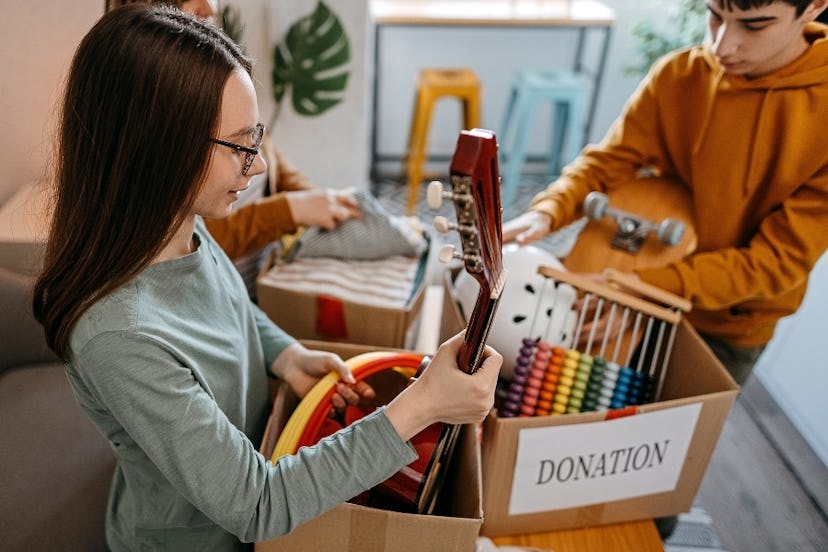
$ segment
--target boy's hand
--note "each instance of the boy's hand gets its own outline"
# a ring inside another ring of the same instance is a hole
[[[321,189],[312,190],[292,191],[286,194],[287,202],[295,223],[299,225],[319,227],[328,230],[334,229],[341,223],[351,218],[361,218],[362,214],[356,200],[350,192]]]
[[[507,243],[511,241],[515,241],[520,245],[525,245],[541,239],[545,237],[550,233],[553,220],[551,216],[545,213],[538,211],[529,211],[503,224],[503,242]]]

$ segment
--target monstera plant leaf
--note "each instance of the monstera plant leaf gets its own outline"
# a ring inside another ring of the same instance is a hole
[[[296,21],[288,30],[283,41],[274,47],[274,67],[272,75],[273,95],[278,111],[287,93],[291,93],[293,107],[298,114],[306,116],[317,116],[342,101],[350,72],[345,67],[351,59],[349,40],[340,19],[320,0],[313,13]]]
[[[241,45],[244,31],[244,26],[241,19],[241,15],[238,8],[230,5],[226,5],[222,7],[220,14],[221,27],[227,35],[232,40],[237,44]]]

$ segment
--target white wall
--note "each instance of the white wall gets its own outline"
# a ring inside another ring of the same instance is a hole
[[[368,187],[368,138],[369,134],[368,99],[368,65],[370,61],[368,49],[368,0],[327,0],[327,4],[341,20],[350,38],[352,59],[348,67],[350,74],[343,101],[318,117],[299,116],[292,109],[289,99],[285,99],[276,123],[269,130],[277,146],[296,167],[311,178],[316,185],[332,188]],[[310,14],[316,5],[317,0],[294,0],[290,2],[261,0],[234,0],[226,2],[239,8],[245,25],[243,40],[248,52],[256,60],[255,77],[262,120],[268,125],[276,108],[271,91],[271,76],[274,44],[282,41],[289,26],[301,17]]]
[[[3,17],[0,21],[3,44],[0,54],[0,70],[4,76],[0,96],[0,205],[20,187],[42,178],[50,145],[51,117],[59,95],[61,81],[76,44],[103,11],[103,0],[43,1],[3,0]],[[436,65],[469,65],[476,69],[484,80],[484,125],[496,130],[500,123],[513,71],[518,67],[570,66],[574,48],[574,32],[551,32],[541,29],[475,31],[391,28],[384,31],[380,67],[382,81],[379,123],[380,152],[403,155],[413,103],[414,80],[420,67]],[[319,118],[298,117],[289,107],[283,110],[273,132],[280,149],[318,184],[327,187],[365,186],[368,172],[371,39],[367,15],[367,0],[338,0],[328,2],[347,27],[352,44],[351,75],[345,101]],[[293,20],[312,11],[316,0],[281,2],[262,0],[234,0],[230,3],[240,9],[245,27],[244,41],[257,63],[257,87],[263,119],[268,122],[275,108],[269,88],[273,46]],[[623,75],[623,67],[637,55],[628,29],[638,19],[656,14],[667,17],[659,0],[635,3],[631,0],[606,0],[618,15],[591,138],[600,139],[639,80],[636,76]],[[448,104],[438,106],[431,140],[437,150],[451,153],[459,126],[459,109]],[[600,36],[591,31],[585,62],[594,66]],[[543,152],[547,133],[543,123],[536,129],[535,152]]]
[[[53,132],[53,113],[60,98],[61,84],[77,44],[103,12],[104,0],[2,0],[0,70],[0,206],[22,187],[43,179]],[[368,164],[368,78],[366,74],[368,45],[367,0],[338,0],[327,2],[341,19],[350,36],[352,52],[351,73],[344,101],[317,118],[298,117],[289,106],[283,109],[274,131],[276,141],[290,159],[318,185],[329,187],[367,186]],[[244,38],[256,63],[257,88],[263,120],[268,121],[274,109],[270,88],[273,46],[293,21],[313,10],[317,0],[298,0],[287,2],[260,0],[234,0],[230,3],[241,10],[246,29]]]
[[[379,66],[380,71],[378,149],[380,155],[399,156],[405,152],[414,99],[414,83],[421,67],[441,67],[464,66],[474,69],[483,82],[483,126],[499,132],[514,72],[520,68],[571,68],[576,46],[576,33],[572,30],[545,28],[428,28],[391,26],[382,30]],[[610,47],[589,141],[597,141],[603,136],[640,80],[641,76],[625,74],[624,67],[638,60],[638,47],[630,33],[631,28],[639,19],[665,20],[669,13],[670,0],[603,0],[617,15],[610,42]],[[434,156],[451,155],[461,123],[459,105],[449,100],[438,102],[429,137],[429,152]],[[545,110],[538,118],[529,154],[545,155],[548,150],[549,118]],[[584,60],[587,69],[595,70],[602,39],[601,32],[589,31]],[[389,172],[397,169],[398,165],[383,165]]]
[[[104,0],[50,0],[39,2],[27,0],[2,0],[2,15],[0,19],[0,76],[0,164],[0,205],[18,189],[42,179],[52,133],[52,116],[59,97],[64,74],[79,39],[102,13]]]
[[[828,325],[828,255],[824,255],[817,264],[810,278],[809,288],[804,301],[797,313],[780,321],[775,334],[756,366],[755,374],[824,463],[828,467],[828,432],[826,400],[828,396],[828,341],[825,336]]]

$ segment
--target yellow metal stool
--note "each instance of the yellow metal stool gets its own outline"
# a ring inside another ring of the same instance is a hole
[[[463,122],[465,130],[480,127],[481,111],[481,84],[476,74],[471,69],[461,68],[427,68],[420,71],[417,83],[417,89],[408,145],[408,152],[405,169],[407,173],[408,189],[407,214],[412,215],[415,209],[422,179],[422,168],[426,153],[426,145],[433,107],[437,100],[443,97],[454,97],[460,99],[463,105]]]

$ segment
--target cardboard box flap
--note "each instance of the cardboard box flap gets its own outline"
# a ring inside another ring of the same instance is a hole
[[[446,518],[429,515],[426,528],[419,523],[412,523],[411,514],[404,514],[349,504],[345,504],[302,526],[286,537],[271,542],[280,545],[273,550],[303,552],[314,551],[337,552],[341,551],[366,552],[421,552],[432,548],[424,543],[439,543],[439,550],[464,552],[468,550],[469,539],[475,540],[480,526],[479,520]]]

